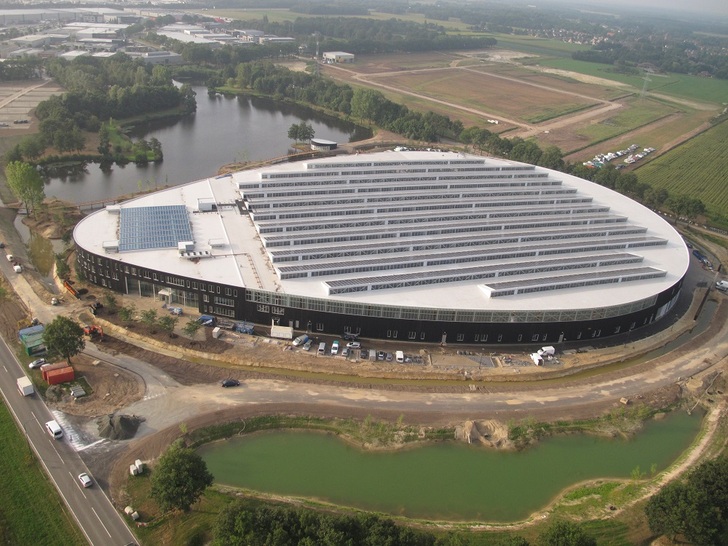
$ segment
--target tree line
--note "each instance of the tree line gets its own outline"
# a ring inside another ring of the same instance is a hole
[[[236,76],[228,81],[228,86],[237,88],[253,90],[262,94],[270,95],[279,100],[286,99],[321,107],[347,117],[353,117],[363,122],[371,123],[411,139],[435,142],[440,137],[457,139],[463,128],[462,123],[432,112],[422,113],[413,111],[388,99],[379,91],[360,88],[354,89],[350,86],[302,72],[295,72],[268,62],[254,62],[237,65]]]
[[[728,457],[722,456],[716,459],[705,462],[699,465],[682,480],[671,482],[650,498],[645,509],[650,529],[657,534],[666,535],[672,540],[680,537],[697,546],[719,546],[728,544]]]
[[[55,95],[37,105],[35,114],[39,121],[39,133],[22,138],[19,144],[8,153],[7,160],[36,160],[50,147],[62,153],[82,151],[87,143],[83,131],[98,132],[104,123],[112,118],[121,119],[174,109],[182,115],[196,111],[195,95],[190,86],[174,87],[169,69],[162,66],[151,67],[126,55],[119,53],[109,58],[82,57],[70,62],[62,59],[52,59],[46,65],[46,71],[68,91],[60,95]],[[161,158],[161,149],[157,155]]]
[[[214,543],[218,546],[264,546],[274,544],[278,546],[358,546],[378,545],[417,546],[467,546],[473,542],[463,533],[450,533],[437,537],[431,533],[396,524],[393,520],[372,514],[341,515],[277,505],[262,505],[246,500],[239,500],[227,506],[218,516],[214,531],[215,537]],[[539,535],[536,544],[543,546],[595,546],[597,542],[576,523],[557,520]],[[491,542],[492,546],[529,546],[529,541],[517,534]]]

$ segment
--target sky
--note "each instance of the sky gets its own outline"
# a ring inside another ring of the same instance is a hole
[[[616,9],[622,7],[650,9],[669,11],[673,13],[679,11],[697,15],[698,14],[716,15],[724,19],[728,19],[728,0],[611,0],[563,0],[563,2],[575,6],[587,8],[592,7],[599,7],[604,8],[604,11],[609,11],[610,6]]]

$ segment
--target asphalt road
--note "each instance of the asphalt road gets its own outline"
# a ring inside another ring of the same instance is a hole
[[[120,546],[136,543],[136,539],[126,524],[121,514],[115,509],[102,489],[96,484],[89,488],[82,488],[77,476],[83,472],[91,474],[75,450],[69,445],[66,437],[59,440],[53,439],[45,428],[45,423],[55,418],[38,395],[22,396],[16,387],[16,379],[23,376],[24,370],[4,341],[0,339],[0,361],[2,365],[0,372],[0,389],[7,405],[26,434],[28,442],[53,482],[90,544],[96,546]]]

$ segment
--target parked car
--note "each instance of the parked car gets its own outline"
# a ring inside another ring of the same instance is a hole
[[[361,349],[360,353],[360,357],[362,360],[366,360],[369,358],[369,354],[368,350],[364,349]]]
[[[233,387],[240,386],[240,381],[236,379],[227,379],[221,382],[222,387]]]
[[[347,348],[352,349],[357,349],[361,348],[361,343],[356,341],[352,341],[352,342],[347,343]]]
[[[31,369],[35,369],[39,368],[48,362],[45,358],[39,358],[29,363],[29,368]]]
[[[305,344],[309,339],[309,338],[306,334],[299,336],[293,340],[292,344],[293,346],[297,346]]]
[[[90,487],[93,485],[93,481],[87,473],[82,473],[78,475],[78,478],[83,487],[86,488]]]
[[[391,362],[393,359],[393,355],[391,353],[387,353],[386,356],[386,361]]]
[[[339,341],[337,340],[333,342],[331,348],[331,355],[337,355],[339,350]]]
[[[384,359],[385,361],[385,354],[383,351],[379,351],[377,354],[377,360],[383,361]]]
[[[347,357],[349,356],[350,350],[348,347],[345,347],[342,351],[341,355],[346,358]]]
[[[304,343],[303,348],[304,350],[309,351],[311,348],[313,342],[314,341],[310,339]]]

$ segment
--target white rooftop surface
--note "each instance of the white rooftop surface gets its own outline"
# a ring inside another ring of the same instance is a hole
[[[594,198],[592,204],[609,206],[612,216],[627,216],[629,225],[647,228],[644,236],[665,239],[667,244],[612,251],[642,256],[643,260],[638,266],[667,272],[663,277],[625,282],[494,297],[488,297],[487,282],[508,282],[519,279],[518,275],[494,279],[481,279],[328,295],[326,282],[366,276],[375,277],[415,273],[419,269],[398,269],[392,272],[380,271],[283,280],[279,279],[249,215],[240,213],[234,202],[242,198],[237,184],[260,181],[261,172],[304,172],[306,164],[326,163],[333,164],[364,162],[470,159],[485,160],[485,166],[523,166],[516,162],[445,152],[401,152],[389,151],[375,154],[345,155],[296,163],[288,163],[201,180],[140,197],[121,204],[121,208],[185,204],[197,252],[209,252],[211,257],[191,260],[180,257],[177,248],[105,253],[103,243],[119,240],[119,215],[102,210],[91,215],[78,224],[73,236],[82,248],[130,265],[211,282],[310,297],[384,305],[446,309],[497,310],[533,310],[583,309],[620,305],[658,294],[681,279],[689,266],[689,253],[680,235],[662,218],[634,201],[593,183],[559,172],[536,168],[536,173],[549,173],[549,180],[561,180],[565,187],[576,189],[578,196]],[[218,203],[218,211],[197,213],[198,203],[211,201]],[[454,264],[453,269],[491,266],[499,261]],[[553,273],[577,275],[593,271],[576,269]],[[580,253],[553,255],[552,260],[576,257]],[[310,262],[285,262],[276,266],[308,264]],[[381,260],[389,258],[392,254],[383,254]],[[523,262],[523,258],[504,261]],[[383,244],[394,239],[379,239]],[[560,244],[552,240],[542,244]],[[337,262],[346,261],[337,258],[329,261]],[[540,259],[541,264],[551,258]],[[282,247],[293,250],[300,247]]]

